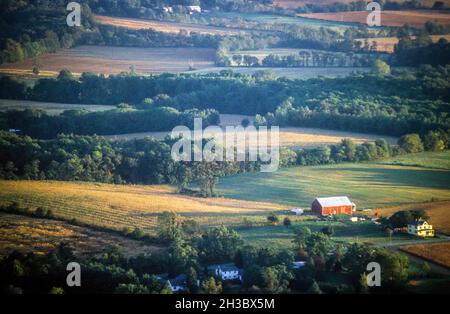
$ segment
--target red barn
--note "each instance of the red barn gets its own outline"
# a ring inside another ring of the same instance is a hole
[[[352,215],[353,211],[356,209],[356,205],[352,202],[351,202],[349,198],[345,196],[339,196],[341,197],[336,197],[316,198],[311,205],[311,209],[313,213],[324,216],[333,215],[342,215],[340,214]]]

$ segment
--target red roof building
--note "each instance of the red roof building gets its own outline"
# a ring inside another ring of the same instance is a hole
[[[356,209],[356,205],[352,202],[351,202],[349,198],[345,196],[335,197],[317,198],[312,202],[311,208],[312,212],[318,215],[324,216],[335,215],[351,215]]]

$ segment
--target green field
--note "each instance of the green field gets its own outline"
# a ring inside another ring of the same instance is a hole
[[[450,151],[446,151],[442,152],[425,152],[414,154],[404,155],[389,159],[390,160],[383,160],[378,163],[382,164],[400,165],[409,166],[426,167],[430,168],[443,169],[450,169]]]
[[[331,222],[325,221],[305,220],[294,223],[291,227],[286,227],[282,225],[258,227],[254,228],[240,229],[238,231],[246,241],[260,247],[271,246],[275,248],[287,248],[293,245],[292,241],[294,237],[294,229],[297,227],[308,227],[310,230],[318,232],[324,227],[329,226],[333,226],[335,232],[331,239],[337,243],[356,243],[368,243],[377,245],[401,243],[412,241],[411,243],[416,243],[418,239],[407,234],[397,234],[392,237],[391,241],[381,229],[370,221],[354,223],[347,218],[343,218],[339,221],[335,221]],[[294,215],[289,217],[295,219]]]
[[[448,161],[449,152],[442,153],[426,153],[422,155],[413,155],[400,157],[404,163],[416,164],[421,160],[423,165],[426,163],[432,165],[432,168],[411,166],[391,165],[397,158],[385,160],[384,163],[360,163],[332,165],[309,167],[296,167],[279,170],[273,173],[255,173],[238,175],[221,179],[219,186],[219,192],[228,197],[246,200],[271,201],[280,204],[309,208],[312,201],[317,197],[345,195],[350,197],[357,205],[357,209],[367,209],[427,201],[431,199],[450,199],[450,170],[437,168],[445,168]]]

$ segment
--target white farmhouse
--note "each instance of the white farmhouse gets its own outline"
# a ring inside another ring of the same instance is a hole
[[[306,262],[304,261],[296,261],[292,262],[292,266],[291,264],[292,269],[299,269],[305,266],[306,264]]]
[[[228,263],[230,264],[223,264],[215,265],[208,267],[213,271],[215,276],[219,277],[220,279],[224,281],[229,280],[238,280],[242,281],[242,277],[243,271],[237,267],[232,263]]]
[[[202,10],[200,6],[188,6],[186,7],[188,10],[189,14],[200,13],[202,12]]]
[[[433,226],[429,224],[424,220],[420,219],[412,223],[407,225],[407,227],[408,233],[414,235],[422,237],[433,237],[434,233]]]
[[[163,9],[164,12],[169,13],[173,13],[173,8],[170,6],[164,6]]]
[[[187,278],[188,277],[184,274],[181,274],[176,277],[171,279],[168,279],[167,281],[168,285],[172,292],[176,292],[185,291],[187,288],[186,284]]]

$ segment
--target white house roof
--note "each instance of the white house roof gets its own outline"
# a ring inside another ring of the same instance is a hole
[[[412,222],[414,223],[407,224],[410,225],[417,226],[428,225],[428,223],[424,220],[420,219],[416,221]]]
[[[353,204],[348,197],[344,196],[337,196],[339,197],[334,197],[316,198],[316,199],[322,207],[335,206],[354,206],[354,202]]]

